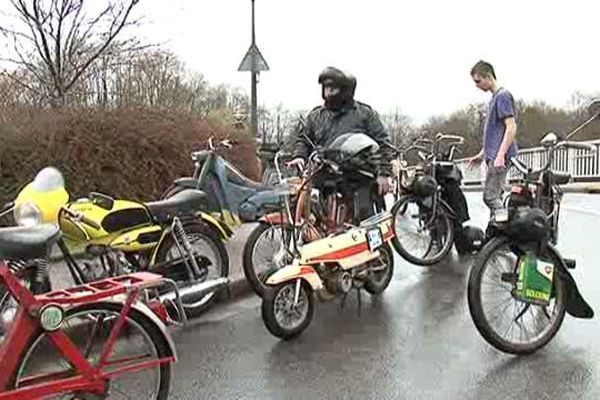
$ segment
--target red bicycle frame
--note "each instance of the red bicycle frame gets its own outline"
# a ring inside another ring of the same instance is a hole
[[[82,391],[100,394],[104,393],[108,387],[107,383],[110,378],[129,372],[133,372],[176,361],[176,355],[153,360],[144,360],[131,364],[132,359],[108,361],[118,336],[135,301],[142,290],[163,285],[164,278],[160,275],[144,272],[125,275],[38,296],[34,296],[13,274],[4,262],[0,261],[0,282],[4,284],[19,306],[12,326],[0,348],[0,400],[11,399],[35,399],[45,396],[75,391]],[[54,346],[74,368],[67,378],[64,372],[47,374],[28,377],[23,381],[26,385],[17,389],[9,389],[14,384],[13,380],[16,375],[19,361],[41,328],[40,315],[44,306],[51,304],[66,309],[72,306],[97,302],[120,295],[125,297],[119,320],[114,325],[104,346],[100,361],[96,367],[91,364],[62,329],[46,332]],[[108,371],[103,371],[106,366],[114,366],[120,363],[128,364]]]

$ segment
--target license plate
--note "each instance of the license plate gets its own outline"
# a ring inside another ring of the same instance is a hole
[[[372,229],[367,231],[367,236],[368,244],[370,251],[373,251],[380,247],[383,243],[382,233],[381,233],[380,229]]]

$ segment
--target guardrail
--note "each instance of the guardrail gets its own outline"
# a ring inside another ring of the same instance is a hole
[[[571,174],[574,181],[600,181],[600,140],[594,140],[581,142],[593,145],[596,148],[594,152],[576,149],[560,149],[555,154],[555,158],[551,167],[556,171]],[[547,153],[543,147],[520,149],[518,158],[526,165],[534,169],[541,168],[547,161]],[[463,185],[474,185],[479,184],[485,179],[485,167],[483,164],[479,167],[467,169],[467,159],[457,160],[457,164],[461,169],[463,173]],[[508,179],[517,179],[521,176],[514,167],[510,167]]]

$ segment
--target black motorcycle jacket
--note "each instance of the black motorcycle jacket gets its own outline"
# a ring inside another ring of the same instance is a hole
[[[385,143],[390,141],[388,134],[377,114],[369,105],[352,100],[347,106],[339,110],[333,110],[323,106],[316,107],[308,114],[305,124],[301,125],[297,134],[294,150],[294,157],[307,159],[313,148],[310,142],[319,147],[327,148],[335,138],[343,134],[353,132],[362,132],[373,138],[379,145],[379,149],[375,156],[375,163],[378,167],[378,171],[373,171],[381,176],[392,176],[392,171],[390,162],[393,156],[389,148]]]

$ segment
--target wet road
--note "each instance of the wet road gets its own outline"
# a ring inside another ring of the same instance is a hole
[[[396,257],[395,276],[388,290],[377,299],[364,294],[360,317],[355,296],[351,296],[341,311],[338,302],[316,304],[315,318],[307,330],[295,340],[284,342],[270,335],[262,323],[258,298],[250,297],[233,304],[216,308],[189,327],[173,332],[179,355],[171,394],[173,399],[298,399],[316,398],[349,399],[600,399],[600,319],[580,320],[567,316],[558,334],[548,346],[531,356],[513,357],[496,351],[479,336],[470,318],[466,300],[466,281],[469,262],[460,262],[453,256],[450,261],[431,269],[416,267]],[[563,205],[559,248],[565,256],[577,259],[578,265],[573,274],[584,296],[597,312],[600,307],[600,195],[567,194]],[[480,193],[467,193],[473,224],[482,226],[487,219]]]

